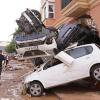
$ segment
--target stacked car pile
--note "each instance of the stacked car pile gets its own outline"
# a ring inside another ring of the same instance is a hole
[[[97,35],[97,30],[95,29],[90,28],[81,24],[76,23],[72,24],[67,24],[69,25],[64,24],[58,29],[52,28],[54,27],[48,28],[47,29],[43,23],[42,23],[41,19],[41,15],[38,11],[34,10],[30,10],[28,9],[22,13],[20,18],[16,20],[16,21],[18,25],[21,30],[20,34],[18,34],[14,35],[14,39],[16,43],[16,50],[18,54],[17,53],[17,57],[19,60],[26,59],[30,59],[39,57],[52,56],[53,56],[52,54],[57,51],[59,51],[63,50],[71,44],[75,42],[78,42],[78,46],[79,45],[90,43],[95,43],[99,44],[100,42],[98,41],[100,41]]]
[[[53,55],[53,50],[58,48],[57,47],[56,41],[55,39],[57,35],[57,30],[53,28],[49,28],[49,29],[44,26],[40,19],[41,19],[40,13],[39,12],[35,10],[30,10],[28,9],[22,13],[20,18],[16,21],[18,25],[22,32],[20,34],[16,34],[14,35],[14,39],[16,43],[16,50],[18,54],[17,55],[17,56],[19,60],[26,59],[30,59],[40,57],[50,56]]]
[[[25,59],[33,59],[33,58],[37,59],[36,62],[40,67],[32,72],[32,74],[28,75],[23,82],[24,82],[24,87],[26,87],[28,92],[29,93],[33,96],[40,96],[43,92],[43,90],[52,87],[59,85],[65,84],[73,81],[85,78],[90,76],[92,80],[96,81],[100,81],[100,47],[92,43],[95,43],[99,45],[100,45],[100,39],[98,35],[98,31],[94,27],[90,27],[90,26],[77,23],[71,24],[67,24],[69,25],[64,24],[60,27],[58,29],[52,28],[54,27],[46,28],[45,26],[42,22],[41,19],[41,15],[38,11],[34,10],[30,10],[28,9],[22,13],[20,18],[16,21],[18,25],[21,30],[20,34],[16,34],[14,35],[14,39],[16,43],[17,58],[20,60]],[[46,57],[53,58],[48,61],[42,62],[44,64],[40,65],[41,60],[42,59],[39,59],[44,57]],[[71,44],[77,43],[77,45],[75,46]]]

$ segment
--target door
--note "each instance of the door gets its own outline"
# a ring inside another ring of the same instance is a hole
[[[73,56],[74,60],[71,67],[70,66],[70,70],[69,70],[71,74],[71,76],[69,80],[70,81],[76,80],[87,77],[89,76],[90,64],[92,63],[93,55],[92,54],[93,50],[92,46],[83,46],[81,47],[76,48],[66,51],[67,55],[68,53],[72,58]]]
[[[63,65],[66,65],[61,62],[57,60],[51,64],[51,61],[50,61],[47,63],[45,65],[43,69],[44,70],[39,73],[39,78],[40,76],[41,82],[43,82],[45,85],[45,87],[51,87],[56,86],[62,84],[63,84],[63,83],[65,79],[64,73],[66,72],[67,68],[68,67]],[[55,60],[54,58],[53,61]]]
[[[63,51],[62,51],[56,55],[55,58],[59,59],[61,61],[68,66],[71,66],[72,62],[73,64],[74,58],[72,57],[68,54]]]

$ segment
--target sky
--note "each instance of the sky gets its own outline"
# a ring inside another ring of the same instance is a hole
[[[20,17],[21,13],[22,12],[26,10],[26,8],[34,9],[39,10],[40,10],[40,1],[42,0],[0,0],[0,41],[11,41],[12,37],[12,35],[10,34],[14,33],[16,28],[17,28],[16,19],[18,19]]]

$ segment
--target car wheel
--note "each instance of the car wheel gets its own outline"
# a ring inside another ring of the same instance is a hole
[[[95,66],[91,68],[90,75],[93,80],[100,82],[100,64],[96,65]]]
[[[34,83],[31,83],[29,89],[29,93],[32,95],[30,96],[34,96],[37,97],[42,95],[43,91],[43,87],[41,83],[37,82],[32,82]]]

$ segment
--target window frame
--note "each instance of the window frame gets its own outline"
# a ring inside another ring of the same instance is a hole
[[[44,65],[43,70],[46,70],[50,68],[58,65],[64,63],[59,60],[55,58],[54,59],[47,61],[48,62]],[[53,61],[54,61],[54,62],[53,63]],[[48,68],[48,66],[49,66],[49,67]]]
[[[48,18],[55,18],[55,6],[54,2],[48,2]],[[52,7],[53,11],[49,11],[49,6],[50,6],[54,7],[53,8]],[[53,14],[53,17],[49,17],[49,14]]]
[[[65,51],[66,53],[75,59],[82,58],[80,57],[84,57],[92,53],[93,51],[93,47],[91,46],[82,46],[84,47],[73,48]],[[75,57],[68,53],[67,52],[72,50],[79,49],[81,48],[84,48],[85,50],[89,48],[91,48],[91,51],[87,50],[89,51],[85,51],[88,53],[77,57]]]
[[[55,2],[46,1],[46,2],[42,7],[43,15],[42,16],[42,20],[49,19],[47,18],[53,19],[55,18]],[[49,10],[49,6],[52,5],[53,7],[53,12],[50,12]],[[50,18],[49,15],[49,14],[53,14],[53,17]]]

